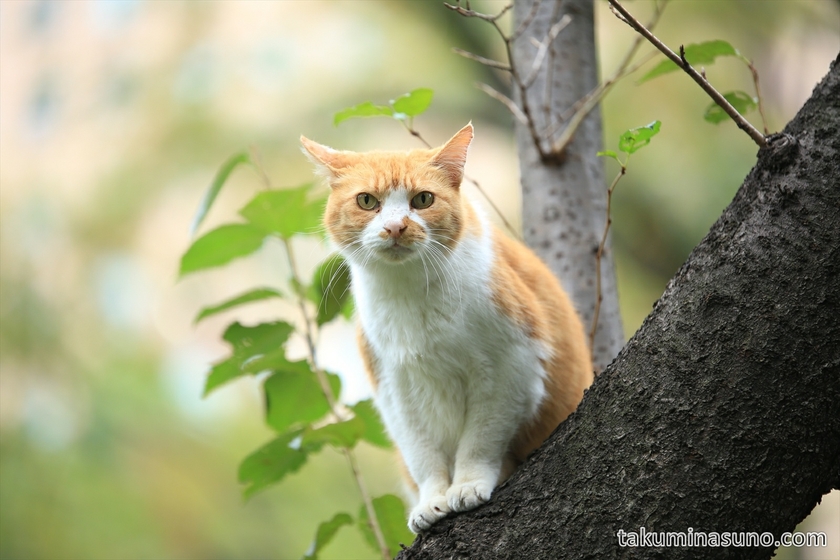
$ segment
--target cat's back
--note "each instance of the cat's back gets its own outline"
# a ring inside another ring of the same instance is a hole
[[[556,426],[574,410],[593,379],[591,359],[583,325],[570,298],[552,272],[529,248],[494,228],[492,235],[495,258],[491,274],[491,290],[493,303],[523,330],[527,336],[541,343],[549,351],[542,363],[546,373],[545,384],[547,395],[536,418],[522,429],[512,448],[520,460],[541,443]]]

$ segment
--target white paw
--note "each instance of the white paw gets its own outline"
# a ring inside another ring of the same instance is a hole
[[[450,510],[445,496],[441,495],[437,495],[428,500],[417,505],[410,513],[408,526],[411,531],[416,534],[422,531],[428,530],[432,525],[444,517]]]
[[[471,510],[488,501],[493,490],[493,486],[482,481],[473,481],[451,486],[447,491],[446,496],[448,504],[452,511],[458,512]]]

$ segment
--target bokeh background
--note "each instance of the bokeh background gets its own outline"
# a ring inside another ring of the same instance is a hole
[[[202,385],[210,363],[228,354],[219,336],[231,320],[297,319],[282,300],[257,304],[193,325],[197,310],[258,285],[286,289],[287,271],[280,247],[268,244],[256,257],[177,280],[178,259],[190,242],[189,223],[216,169],[230,154],[253,146],[275,185],[295,186],[312,179],[297,143],[300,134],[342,149],[420,147],[394,120],[353,120],[333,128],[332,115],[341,108],[368,100],[381,103],[420,86],[435,90],[433,106],[415,125],[431,143],[439,144],[471,119],[477,132],[467,168],[519,228],[518,172],[509,114],[473,86],[477,80],[505,88],[499,76],[450,52],[453,46],[502,58],[501,44],[487,24],[461,18],[435,1],[0,1],[0,433],[0,557],[6,559],[299,558],[308,547],[317,524],[339,511],[357,512],[359,501],[343,458],[328,449],[280,485],[244,503],[235,477],[239,461],[273,436],[264,423],[257,379],[241,379],[202,400]],[[605,147],[614,149],[621,131],[661,119],[661,135],[635,156],[614,200],[614,234],[622,310],[627,334],[633,334],[670,277],[730,200],[755,160],[756,146],[730,123],[713,126],[701,120],[708,99],[687,77],[675,73],[641,85],[624,79],[604,102]],[[840,3],[834,0],[674,0],[656,31],[670,45],[722,38],[739,48],[759,69],[770,131],[779,130],[798,110],[840,49]],[[369,395],[348,323],[337,323],[321,333],[322,365],[342,374],[348,403]],[[835,491],[801,527],[828,532],[830,549],[782,549],[779,558],[840,558],[840,499]],[[240,168],[227,184],[201,231],[235,218],[237,210],[262,187],[257,174]],[[610,74],[634,36],[597,1],[597,32],[602,74]],[[373,494],[400,491],[390,454],[360,444],[361,465]],[[752,89],[749,73],[737,60],[719,60],[707,74],[722,89]],[[355,531],[344,529],[321,556],[328,559],[373,557]],[[328,251],[315,239],[298,244],[302,269],[309,271]],[[645,19],[653,4],[638,0],[627,6]],[[475,1],[474,7],[496,13],[504,3]]]

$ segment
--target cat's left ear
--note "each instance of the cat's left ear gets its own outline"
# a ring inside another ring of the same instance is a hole
[[[315,164],[317,173],[328,178],[334,178],[340,175],[342,168],[346,167],[350,162],[350,153],[335,150],[329,147],[325,146],[301,136],[300,138],[303,153]]]
[[[474,130],[471,122],[458,132],[443,146],[438,151],[431,160],[431,163],[445,171],[453,187],[459,188],[463,178],[463,174],[468,148],[474,136]]]

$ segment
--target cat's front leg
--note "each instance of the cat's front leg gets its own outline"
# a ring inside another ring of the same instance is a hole
[[[428,448],[425,456],[406,458],[413,477],[418,484],[419,494],[419,500],[410,513],[408,526],[412,532],[417,533],[428,529],[451,511],[446,498],[446,491],[450,484],[449,473],[445,457],[439,451]]]
[[[459,455],[456,460],[455,475],[452,485],[446,490],[446,501],[451,510],[457,512],[471,510],[488,501],[500,477],[504,448],[488,449],[484,446],[478,446]]]
[[[471,510],[488,501],[495,487],[499,483],[505,462],[509,443],[515,432],[517,424],[516,414],[508,409],[509,403],[494,403],[491,398],[482,402],[481,398],[471,399],[464,431],[456,453],[453,481],[446,493],[447,502],[452,511],[457,512]],[[509,474],[513,467],[504,469]]]

